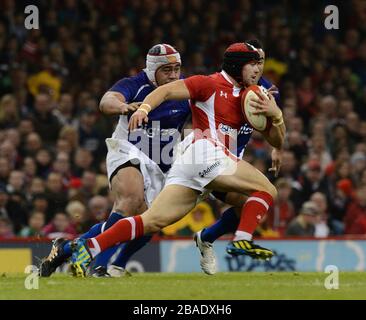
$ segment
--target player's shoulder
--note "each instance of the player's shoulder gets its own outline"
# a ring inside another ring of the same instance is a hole
[[[226,87],[232,87],[234,86],[232,82],[228,76],[226,72],[222,71],[221,72],[217,72],[211,75],[212,78],[216,85],[217,86],[221,87],[219,88]]]
[[[202,86],[203,85],[206,87],[214,87],[218,81],[218,76],[217,78],[216,74],[211,74],[209,75],[197,75],[191,76],[185,79],[184,78],[185,82],[188,82],[200,85]]]
[[[204,76],[208,79],[206,80],[214,84],[220,83],[224,80],[221,73],[220,72],[216,72],[211,74],[210,74],[206,76]]]
[[[135,75],[128,77],[123,78],[118,81],[129,83],[134,83],[140,85],[151,85],[151,84],[145,72],[143,70]]]
[[[120,79],[116,82],[113,85],[108,91],[115,91],[123,93],[125,96],[129,91],[132,95],[134,94],[140,90],[141,88],[145,88],[152,87],[152,85],[149,81],[144,71],[142,71],[137,74],[129,77],[125,77]]]

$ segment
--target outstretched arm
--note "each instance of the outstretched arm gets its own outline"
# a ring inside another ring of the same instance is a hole
[[[178,80],[159,87],[152,92],[146,97],[141,105],[135,112],[131,117],[129,123],[129,130],[133,130],[142,125],[143,122],[148,122],[148,113],[157,107],[165,101],[170,100],[185,100],[190,99],[190,93],[183,80]]]
[[[134,111],[138,108],[140,104],[139,103],[135,103],[127,104],[124,95],[118,92],[111,91],[107,91],[103,96],[100,102],[99,107],[100,111],[105,114],[108,115],[124,115],[130,112]]]

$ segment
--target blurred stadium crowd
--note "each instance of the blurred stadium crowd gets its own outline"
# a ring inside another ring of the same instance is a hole
[[[148,0],[51,0],[35,1],[40,11],[40,30],[24,30],[24,8],[27,1],[1,0],[0,5],[0,238],[36,236],[44,235],[53,238],[61,234],[72,237],[87,230],[91,225],[106,218],[113,203],[106,176],[104,138],[111,136],[116,119],[102,115],[98,109],[99,99],[117,79],[135,74],[144,68],[146,51],[155,43],[168,43],[176,47],[183,57],[183,74],[187,76],[199,73],[207,74],[219,70],[222,53],[229,43],[258,38],[263,43],[266,53],[265,75],[279,87],[288,132],[280,176],[276,179],[269,175],[279,190],[279,198],[257,231],[258,236],[302,235],[319,237],[347,234],[366,235],[366,6],[362,0],[339,2],[340,30],[326,30],[323,25],[325,1],[278,1]],[[214,222],[224,206],[215,200],[200,205],[183,221],[165,230],[166,235],[188,235]],[[255,133],[244,157],[267,175],[271,164],[270,149],[259,134]]]

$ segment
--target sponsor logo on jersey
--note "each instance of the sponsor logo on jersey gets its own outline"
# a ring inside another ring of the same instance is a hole
[[[221,90],[220,93],[220,97],[225,97],[227,100],[227,92],[225,92]]]
[[[246,124],[243,125],[239,130],[238,135],[242,134],[247,135],[252,133],[253,132],[253,128],[250,125],[246,123]]]
[[[204,177],[221,164],[221,161],[216,161],[215,163],[210,166],[206,169],[202,170],[204,171],[199,172],[199,176],[202,178]]]
[[[144,124],[142,128],[145,132],[148,137],[150,138],[154,138],[156,136],[173,136],[179,131],[175,128],[161,129],[160,126],[153,126],[149,127],[148,124]]]
[[[232,128],[231,126],[224,124],[220,123],[218,127],[218,128],[221,132],[222,133],[226,135],[229,135],[233,137],[236,137],[237,130]]]

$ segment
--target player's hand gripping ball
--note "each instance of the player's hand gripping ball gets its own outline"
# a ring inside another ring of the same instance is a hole
[[[269,100],[269,93],[264,87],[256,85],[251,85],[245,89],[242,95],[241,100],[241,106],[243,114],[246,120],[255,130],[260,131],[265,131],[269,126],[270,122],[269,118],[262,114],[252,114],[257,109],[250,105],[250,101],[254,98],[260,98],[258,93],[262,93],[265,98]]]

